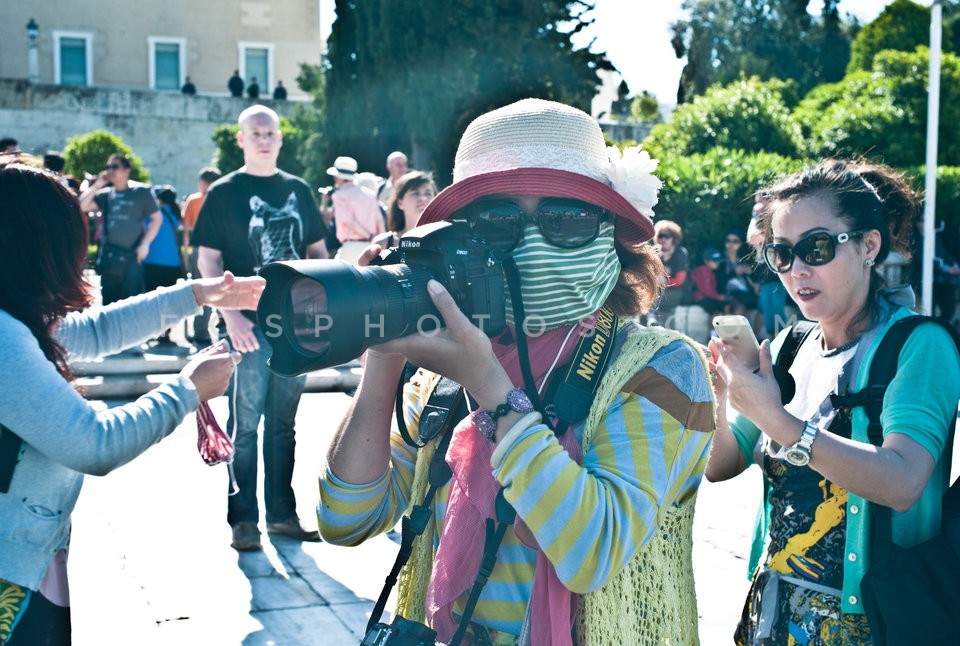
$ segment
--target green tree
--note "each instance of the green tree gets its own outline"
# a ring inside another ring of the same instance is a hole
[[[875,56],[871,71],[856,71],[846,76],[841,82],[815,88],[794,110],[794,117],[803,130],[806,140],[804,152],[810,156],[861,155],[878,158],[895,166],[904,167],[922,164],[925,158],[928,72],[929,56],[925,47],[911,53],[889,50],[882,51]],[[948,165],[960,165],[960,134],[955,124],[960,122],[960,57],[945,52],[941,60],[939,162]]]
[[[76,136],[69,139],[63,153],[65,160],[64,172],[81,179],[85,174],[96,175],[105,168],[110,156],[114,154],[126,155],[130,159],[132,167],[130,178],[136,181],[147,182],[149,178],[149,170],[144,167],[140,158],[133,154],[132,149],[118,136],[105,130],[100,129]]]
[[[769,152],[787,156],[796,156],[803,145],[801,130],[791,116],[789,105],[794,102],[792,84],[777,80],[763,82],[756,78],[740,80],[726,86],[716,86],[691,102],[678,107],[669,122],[657,125],[644,141],[644,145],[654,156],[673,157],[707,152],[716,147],[751,152]]]
[[[305,169],[301,159],[301,152],[308,135],[294,121],[285,117],[280,118],[280,126],[283,136],[283,142],[278,159],[278,167],[294,175],[303,176]],[[212,134],[212,139],[216,146],[213,160],[213,164],[225,174],[236,170],[244,165],[243,153],[237,142],[238,123],[220,125]]]
[[[650,123],[657,123],[661,121],[660,106],[657,97],[645,89],[641,94],[634,97],[631,104],[631,113],[633,117],[639,120]]]
[[[450,169],[459,133],[480,113],[529,96],[553,99],[587,109],[599,83],[597,69],[612,68],[605,55],[572,48],[569,36],[589,24],[589,2],[550,0],[466,0],[455,3],[416,0],[336,1],[337,16],[329,43],[324,141],[328,158],[341,153],[356,157],[363,167],[380,169],[387,153],[394,149],[408,150],[413,165],[421,168]]]
[[[865,26],[857,35],[852,44],[850,60],[847,68],[848,72],[872,69],[875,56],[881,51],[889,49],[910,52],[914,51],[917,47],[929,44],[931,13],[930,8],[908,0],[893,0],[879,15],[875,20]],[[950,44],[949,26],[946,26],[943,42],[946,46]]]
[[[839,80],[843,74],[849,52],[850,28],[844,26],[839,17],[838,0],[826,0],[818,17],[808,14],[809,0],[684,0],[683,7],[690,17],[672,24],[673,37],[671,41],[678,58],[687,57],[678,90],[678,103],[689,101],[713,85],[730,83],[742,75],[795,80],[801,94],[820,83]]]

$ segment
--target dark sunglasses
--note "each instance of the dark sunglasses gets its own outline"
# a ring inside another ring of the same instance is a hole
[[[673,238],[672,234],[666,233],[661,233],[657,235],[657,239],[659,240],[666,239],[673,239]]]
[[[123,165],[119,164],[111,164],[107,167],[111,170],[117,170],[125,168]]]
[[[834,234],[824,232],[816,233],[803,238],[793,245],[782,243],[771,243],[764,246],[763,251],[764,261],[771,270],[777,273],[783,273],[791,269],[795,257],[799,257],[807,266],[819,266],[827,264],[835,258],[837,246],[862,235],[868,230],[860,230]]]
[[[601,221],[610,218],[610,214],[601,207],[577,200],[561,198],[549,198],[541,201],[534,213],[526,213],[516,204],[508,201],[484,200],[471,203],[459,211],[457,215],[466,219],[473,234],[486,239],[506,251],[512,250],[521,241],[524,228],[529,221],[535,221],[546,241],[559,248],[579,248],[597,239]]]

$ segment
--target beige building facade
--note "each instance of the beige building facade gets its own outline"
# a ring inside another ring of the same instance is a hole
[[[262,95],[270,95],[278,80],[283,80],[290,99],[305,98],[295,84],[300,62],[319,63],[322,49],[318,0],[163,0],[159,3],[124,0],[85,0],[81,2],[29,2],[5,0],[0,30],[0,78],[31,79],[35,82],[76,87],[98,87],[179,92],[188,75],[200,94],[228,95],[227,81],[236,69],[247,82],[256,76]]]
[[[0,21],[0,137],[14,137],[23,151],[38,155],[63,148],[69,138],[102,128],[123,138],[150,171],[153,183],[173,183],[182,197],[195,189],[198,169],[210,163],[216,149],[211,135],[219,125],[235,122],[238,114],[255,100],[230,97],[226,82],[236,69],[245,80],[257,76],[261,101],[288,117],[299,101],[309,99],[295,85],[300,63],[320,63],[323,46],[320,35],[318,0],[272,0],[266,3],[237,0],[163,0],[154,3],[137,0],[60,0],[28,3],[22,0],[2,0],[4,20]],[[271,101],[272,91],[280,79],[288,91],[288,101]],[[184,96],[180,90],[188,75],[198,91],[196,96]]]

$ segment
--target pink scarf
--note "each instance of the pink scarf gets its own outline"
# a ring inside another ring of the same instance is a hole
[[[440,540],[426,601],[427,616],[441,641],[448,641],[457,629],[451,612],[454,602],[471,588],[480,564],[485,540],[485,519],[495,518],[494,501],[500,486],[492,474],[489,461],[495,447],[476,428],[468,416],[454,428],[446,459],[453,472]],[[531,533],[518,518],[515,532],[524,542],[538,551],[530,610],[532,643],[554,646],[572,645],[571,633],[577,599],[560,581],[553,566],[536,545]],[[535,381],[540,384],[556,358],[558,367],[568,363],[583,332],[592,328],[596,314],[581,324],[581,334],[575,332],[567,339],[571,326],[565,326],[528,340],[531,370]],[[523,383],[516,346],[510,338],[505,345],[502,338],[493,340],[494,351],[514,385]],[[568,431],[559,440],[576,462],[582,461],[581,449],[573,433]]]

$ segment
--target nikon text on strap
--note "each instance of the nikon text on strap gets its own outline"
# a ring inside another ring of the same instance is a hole
[[[552,399],[552,408],[558,418],[567,422],[574,423],[586,418],[610,358],[618,325],[618,316],[605,305],[599,312],[592,332],[582,337],[575,351],[573,360]]]

